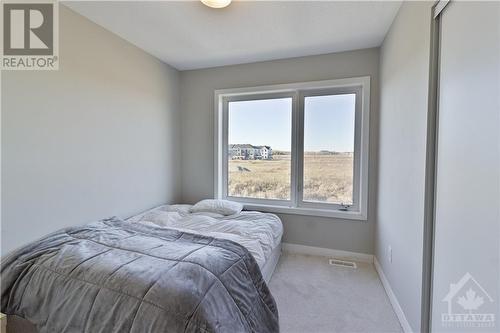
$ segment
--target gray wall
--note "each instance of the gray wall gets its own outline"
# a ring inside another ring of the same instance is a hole
[[[436,197],[435,244],[433,293],[433,330],[450,332],[499,331],[500,304],[500,93],[500,2],[451,2],[444,10],[442,20],[439,119]],[[453,298],[452,313],[463,313],[464,309],[455,302],[471,288],[484,302],[474,313],[496,313],[496,327],[471,328],[443,327],[440,314],[448,312],[447,303],[442,301],[449,291],[451,283],[457,283],[468,271],[493,299],[494,303],[473,283],[468,283]]]
[[[292,243],[366,253],[373,253],[373,233],[375,213],[375,205],[373,200],[376,188],[376,166],[378,87],[378,72],[379,50],[376,48],[356,51],[248,64],[181,72],[181,98],[182,120],[181,132],[182,156],[182,188],[184,201],[193,203],[201,199],[213,197],[214,135],[214,90],[219,89],[320,80],[365,76],[372,76],[371,106],[370,187],[369,214],[368,222],[281,214],[285,229],[284,240]]]
[[[375,232],[375,254],[394,291],[409,323],[414,331],[420,330],[423,235],[426,138],[430,44],[430,23],[432,2],[404,2],[381,48],[380,60],[380,111],[377,222]],[[388,246],[392,246],[392,264],[389,259]]]
[[[64,226],[85,223],[112,215],[127,216],[158,204],[177,200],[180,187],[179,135],[178,72],[111,33],[60,5],[60,71],[2,71],[2,253]]]

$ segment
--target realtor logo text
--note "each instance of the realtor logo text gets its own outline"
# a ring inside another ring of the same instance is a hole
[[[22,2],[10,3],[2,3],[3,33],[1,69],[6,70],[53,70],[58,69],[58,17],[57,2],[40,2],[26,3]]]

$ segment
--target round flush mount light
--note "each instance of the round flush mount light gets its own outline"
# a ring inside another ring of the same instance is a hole
[[[226,7],[230,4],[232,0],[200,0],[202,3],[209,7],[214,8],[222,8]]]

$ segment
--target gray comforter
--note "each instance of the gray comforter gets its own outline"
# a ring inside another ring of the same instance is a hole
[[[12,253],[1,264],[1,308],[3,313],[19,315],[34,323],[40,332],[142,332],[279,332],[277,307],[261,275],[258,265],[252,256],[244,247],[231,241],[190,234],[174,230],[124,222],[117,219],[110,219],[83,226],[61,230]]]

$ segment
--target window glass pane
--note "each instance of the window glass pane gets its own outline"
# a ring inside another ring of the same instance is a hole
[[[303,200],[326,203],[353,204],[353,169],[355,126],[355,94],[343,94],[341,95],[333,95],[306,97],[304,101],[304,169]]]
[[[273,99],[229,102],[228,109],[228,196],[240,197],[290,200],[291,146],[292,98]]]

